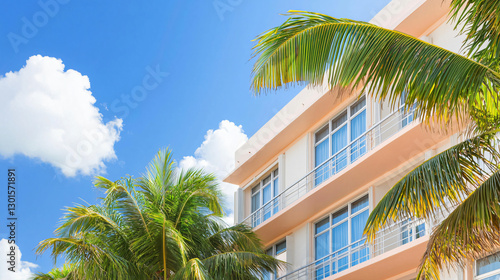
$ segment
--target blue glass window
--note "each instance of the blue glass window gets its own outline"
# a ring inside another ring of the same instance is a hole
[[[329,253],[329,232],[327,231],[315,237],[315,260],[319,260],[316,264],[316,279],[323,279],[330,276],[330,267],[328,263],[329,258],[325,258]],[[328,227],[328,221],[324,224]]]
[[[329,228],[329,220],[330,219],[326,218],[321,221],[317,223],[316,222],[315,229],[315,233],[317,234]]]
[[[318,185],[329,177],[329,168],[328,163],[321,165],[324,162],[329,158],[329,138],[327,137],[329,132],[328,124],[318,131],[315,135],[315,144],[316,142],[315,151],[315,166],[320,168],[316,169],[315,178],[315,185]]]
[[[410,224],[408,220],[406,220],[402,222],[401,235],[401,242],[403,245],[408,243],[425,235],[425,223],[423,222],[415,226],[415,225],[411,223]]]
[[[255,227],[264,221],[268,219],[273,215],[279,211],[279,207],[278,198],[276,197],[279,193],[279,187],[278,168],[273,171],[255,186],[251,189],[251,202],[252,222],[252,226]]]
[[[409,112],[404,109],[406,108],[400,108],[402,117],[401,124],[403,128],[414,120],[414,111],[416,107],[414,104],[410,109],[410,111]],[[407,95],[408,95],[407,91],[403,91],[400,101],[401,106],[405,105],[406,103]]]
[[[279,193],[279,178],[277,177],[278,175],[278,170],[276,170],[275,173],[275,178],[273,182],[273,187],[274,197],[276,197]],[[273,200],[273,214],[277,213],[279,210],[278,198],[277,198]]]
[[[363,209],[369,206],[368,196],[365,196],[361,198],[352,203],[351,208],[351,213],[355,213],[362,209]]]
[[[366,210],[351,218],[351,242],[355,242],[360,240],[363,236],[363,231],[365,227],[368,216],[368,210]]]
[[[369,249],[365,244],[365,239],[363,235],[363,231],[368,217],[369,212],[368,208],[369,204],[368,194],[351,203],[330,215],[330,217],[324,219],[315,224],[315,249],[316,267],[315,274],[317,279],[322,279],[328,276],[339,272],[369,259]]]
[[[347,246],[349,241],[348,236],[348,222],[346,221],[332,228],[332,252],[335,252]]]
[[[476,261],[476,276],[480,276],[485,274],[487,273],[498,272],[493,275],[484,279],[489,279],[487,280],[493,279],[495,280],[500,279],[500,252],[498,252],[487,257],[480,259]]]
[[[266,254],[272,256],[276,258],[279,258],[283,256],[280,256],[286,252],[286,240],[284,240],[278,243],[277,243],[267,250],[266,249]],[[266,272],[264,272],[264,276],[263,279],[266,280],[270,280],[279,278],[278,272],[276,271],[272,273]]]
[[[336,212],[332,215],[332,225],[334,225],[342,221],[348,217],[348,207],[346,207]]]
[[[264,220],[266,220],[271,217],[272,213],[272,206],[274,206],[270,204],[266,204],[271,200],[272,196],[272,188],[270,182],[268,185],[263,188],[263,205],[265,205],[264,214]]]
[[[353,118],[351,121],[351,141],[355,141],[351,145],[351,162],[353,162],[366,153],[366,138],[364,134],[366,131],[366,109]]]
[[[365,132],[366,132],[366,98],[363,96],[345,110],[339,114],[328,124],[324,126],[315,133],[315,167],[317,168],[315,172],[315,185],[318,185],[326,180],[331,176],[341,171],[350,163],[356,160],[367,152]]]
[[[347,150],[343,149],[348,145],[347,130],[347,124],[343,125],[345,126],[340,127],[337,131],[332,134],[332,155],[336,155],[333,162],[334,165],[333,172],[337,173],[346,167],[348,163],[347,156]]]
[[[260,190],[260,185],[259,185],[252,188],[251,207],[251,209],[252,213],[256,211],[260,208],[261,203]],[[260,216],[261,215],[255,215],[257,216],[252,216],[252,226],[254,227],[261,223]]]

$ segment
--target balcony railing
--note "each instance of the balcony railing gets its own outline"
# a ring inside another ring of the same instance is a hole
[[[295,201],[317,186],[349,165],[399,131],[409,124],[414,120],[414,109],[407,111],[402,106],[378,122],[369,129],[315,168],[299,180],[270,200],[242,221],[249,226],[255,227]]]
[[[475,276],[474,280],[491,280],[500,279],[500,269],[497,269],[497,270],[479,275]]]
[[[335,252],[287,274],[281,277],[276,280],[320,280],[340,272],[396,248],[426,235],[426,225],[423,221],[419,220],[412,221],[408,220],[404,220],[393,225],[378,232],[374,241],[372,244],[367,244],[364,240],[358,241]]]

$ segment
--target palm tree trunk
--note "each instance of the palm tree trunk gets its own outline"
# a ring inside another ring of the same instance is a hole
[[[163,263],[164,279],[167,280],[167,276],[166,261],[166,255],[165,232],[165,220],[164,218],[163,225],[163,232],[162,239],[163,259]]]

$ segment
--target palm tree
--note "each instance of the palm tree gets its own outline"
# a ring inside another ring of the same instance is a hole
[[[223,212],[221,204],[222,196],[215,177],[200,170],[178,171],[169,151],[159,153],[150,165],[145,175],[139,179],[125,178],[114,182],[102,177],[96,178],[95,187],[106,192],[98,205],[78,205],[68,208],[61,225],[55,232],[56,237],[41,241],[37,249],[38,254],[50,249],[54,258],[63,255],[68,263],[72,265],[72,276],[76,279],[148,279],[256,279],[264,272],[271,272],[281,265],[279,261],[265,254],[259,240],[249,227],[242,225],[228,227],[221,219]]]
[[[452,0],[450,14],[460,32],[467,35],[464,44],[466,55],[460,55],[400,32],[383,28],[369,23],[346,19],[340,19],[317,13],[294,11],[288,13],[289,18],[281,25],[259,35],[254,49],[257,59],[253,69],[252,87],[258,95],[262,91],[274,90],[293,84],[308,84],[312,86],[326,86],[330,89],[362,87],[364,92],[379,100],[388,99],[393,106],[397,104],[403,92],[407,90],[406,109],[415,106],[417,115],[425,125],[447,132],[449,127],[460,127],[464,141],[429,159],[401,179],[384,197],[369,216],[365,231],[369,241],[373,241],[377,231],[403,218],[416,218],[433,219],[447,209],[452,212],[432,233],[419,270],[419,279],[439,279],[439,271],[446,267],[461,266],[470,261],[492,253],[500,249],[500,177],[498,166],[499,155],[495,141],[500,123],[499,107],[500,71],[500,0]]]
[[[72,268],[70,265],[65,264],[62,268],[55,268],[50,271],[47,273],[36,273],[32,280],[70,280],[74,279],[71,274]]]

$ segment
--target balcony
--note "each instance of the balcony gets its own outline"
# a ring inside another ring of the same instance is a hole
[[[264,243],[270,242],[316,215],[323,212],[351,194],[360,192],[367,189],[369,183],[383,176],[395,176],[391,173],[403,164],[409,164],[410,160],[434,147],[450,137],[426,128],[413,118],[413,112],[406,112],[400,108],[385,117],[328,159],[252,213],[246,218],[242,222],[252,227]]]
[[[355,139],[324,162],[305,175],[299,180],[273,198],[268,202],[255,211],[242,222],[255,228],[256,227],[299,199],[303,197],[309,192],[319,187],[324,186],[326,181],[335,175],[343,171],[359,161],[368,153],[405,128],[414,127],[414,111],[407,112],[401,107],[381,120],[361,135]]]
[[[429,238],[422,238],[430,232],[425,229],[431,227],[420,220],[413,221],[404,220],[382,230],[377,234],[373,244],[368,244],[362,240],[349,245],[327,256],[289,273],[276,280],[311,280],[334,279],[384,279],[417,267],[422,256],[425,247],[425,243]],[[369,269],[361,269],[365,267],[369,267]]]

